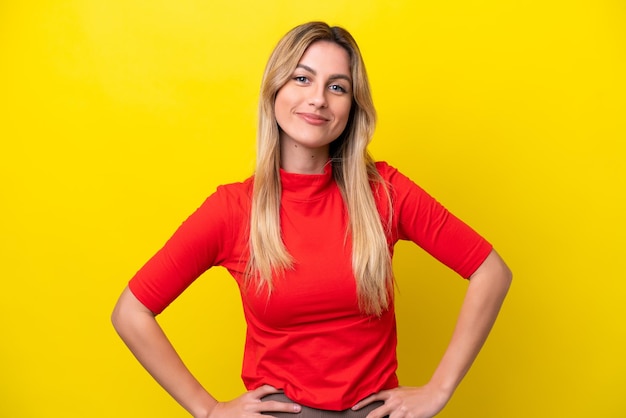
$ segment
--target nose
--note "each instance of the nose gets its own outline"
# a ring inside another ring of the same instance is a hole
[[[322,84],[311,89],[311,94],[309,98],[309,105],[313,106],[316,108],[323,108],[327,107],[326,90]]]

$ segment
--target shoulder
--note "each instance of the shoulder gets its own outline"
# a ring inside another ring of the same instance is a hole
[[[415,198],[421,199],[426,197],[431,198],[431,196],[417,183],[393,166],[384,161],[379,161],[374,164],[383,182],[394,198],[401,199],[407,196],[411,196]]]
[[[408,177],[401,173],[398,169],[384,161],[378,161],[374,163],[381,178],[389,185],[401,185],[407,183],[405,182],[413,183]]]
[[[390,165],[385,161],[375,161],[375,166],[378,172],[381,176],[381,177],[385,178],[389,176],[389,174],[395,171],[397,172],[397,169],[396,169]]]
[[[253,177],[249,177],[249,178],[241,182],[237,182],[225,184],[218,186],[214,194],[215,194],[227,199],[243,200],[247,200],[251,199],[253,187]]]
[[[252,196],[252,176],[244,181],[219,185],[214,192],[207,197],[200,208],[203,213],[214,216],[221,212],[227,213],[231,216],[237,213],[243,214],[249,212]]]

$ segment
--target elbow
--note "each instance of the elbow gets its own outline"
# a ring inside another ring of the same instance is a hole
[[[512,283],[513,275],[513,274],[511,270],[508,266],[505,265],[504,268],[503,275],[503,279],[507,293]]]
[[[492,275],[496,276],[503,285],[508,288],[512,281],[513,275],[512,271],[501,257],[493,250],[491,256],[491,265]]]
[[[111,322],[114,328],[120,336],[124,333],[125,325],[132,321],[132,320],[135,309],[133,304],[134,298],[128,287],[126,287],[117,301],[114,307],[110,317]]]
[[[513,277],[513,275],[512,271],[505,262],[501,259],[500,260],[500,270],[499,274],[504,282],[509,284],[509,286],[512,281]]]
[[[511,270],[507,265],[506,267],[506,277],[509,283],[511,283],[513,278],[513,274]]]
[[[500,257],[499,261],[500,261],[498,268],[497,273],[498,280],[503,293],[503,298],[507,294],[510,288],[512,283],[513,275],[512,271]]]
[[[120,296],[111,314],[110,320],[114,328],[121,337],[127,332],[131,332],[141,326],[143,318],[147,318],[154,319],[155,315],[138,300],[132,293],[128,287],[126,287]]]
[[[123,309],[121,305],[121,300],[118,300],[110,316],[110,320],[113,327],[116,331],[119,334],[121,330],[123,322]]]
[[[485,285],[494,289],[499,289],[499,293],[501,293],[504,298],[510,287],[512,282],[513,274],[511,270],[494,249],[487,258],[474,274],[470,277],[470,281],[480,281],[485,283]]]

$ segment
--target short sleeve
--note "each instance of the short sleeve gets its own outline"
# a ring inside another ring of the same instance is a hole
[[[129,288],[138,300],[154,313],[159,314],[172,302],[197,278],[212,266],[222,265],[231,255],[235,238],[239,231],[241,224],[236,218],[241,211],[237,210],[238,204],[233,196],[232,187],[220,186],[217,191],[206,199],[201,206],[184,221],[165,244],[134,276],[129,283]]]
[[[411,240],[438,260],[465,278],[469,278],[483,262],[492,250],[492,245],[468,225],[452,214],[446,208],[419,186],[396,169],[384,163],[377,163],[377,167],[382,176],[388,183],[391,192],[393,207],[393,219],[397,229],[398,239]]]

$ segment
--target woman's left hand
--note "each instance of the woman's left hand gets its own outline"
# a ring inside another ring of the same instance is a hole
[[[384,404],[370,412],[366,418],[381,418],[385,417],[394,418],[431,418],[441,411],[451,397],[443,391],[432,386],[426,385],[421,387],[399,387],[394,389],[381,391],[366,398],[357,403],[352,409],[358,410],[375,401],[383,401]]]

